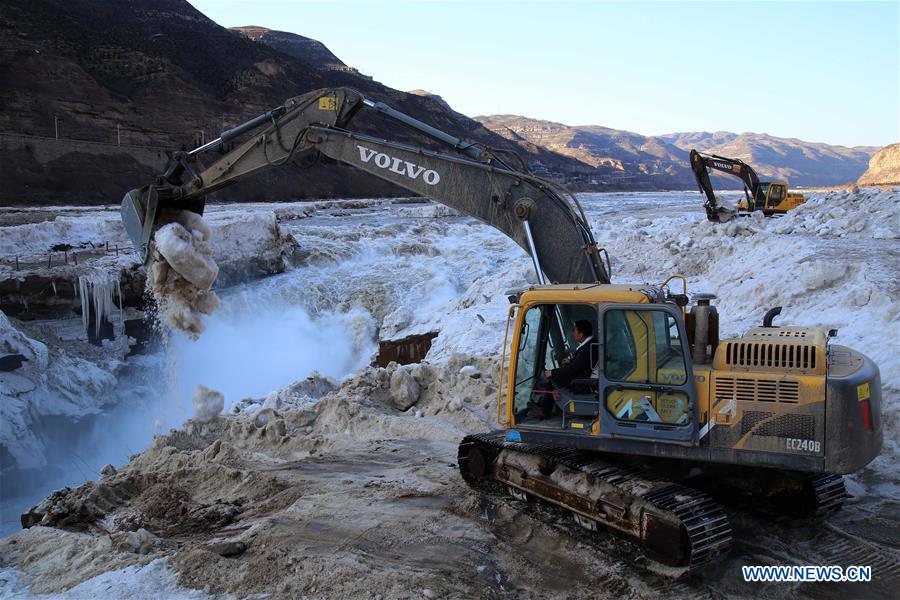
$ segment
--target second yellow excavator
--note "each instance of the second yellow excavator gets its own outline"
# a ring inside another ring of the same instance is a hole
[[[801,193],[789,191],[787,181],[761,182],[754,169],[749,165],[738,159],[722,157],[717,155],[701,153],[691,149],[690,156],[691,167],[701,191],[707,198],[705,205],[709,221],[726,222],[738,214],[748,214],[754,211],[760,211],[767,216],[783,214],[806,202],[805,196]],[[709,178],[708,169],[714,170],[738,177],[744,184],[744,197],[739,202],[737,211],[721,203],[715,195]]]

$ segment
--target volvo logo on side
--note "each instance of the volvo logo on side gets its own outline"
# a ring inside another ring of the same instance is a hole
[[[376,166],[407,177],[414,180],[421,176],[425,183],[432,186],[437,185],[440,181],[440,176],[438,172],[415,164],[400,158],[392,157],[387,154],[378,152],[362,145],[357,145],[360,156],[360,160],[364,163],[372,162]]]

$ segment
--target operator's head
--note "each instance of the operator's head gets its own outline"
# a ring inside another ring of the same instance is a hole
[[[574,325],[573,335],[576,341],[580,343],[592,335],[592,324],[587,320],[577,320]]]

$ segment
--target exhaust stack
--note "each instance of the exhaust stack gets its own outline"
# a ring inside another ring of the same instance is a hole
[[[718,314],[716,307],[711,305],[711,300],[717,299],[715,295],[707,293],[699,293],[694,295],[696,303],[691,309],[690,314],[694,329],[693,342],[691,347],[692,363],[697,364],[709,364],[718,344],[719,331]]]

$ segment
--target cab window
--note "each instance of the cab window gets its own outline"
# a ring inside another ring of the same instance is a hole
[[[687,376],[684,350],[676,319],[666,311],[652,309],[640,310],[615,309],[606,311],[604,318],[604,364],[605,378],[611,385],[607,385],[605,391],[607,410],[619,420],[653,422],[678,425],[690,423],[689,400],[686,394],[668,387],[686,384]]]
[[[597,311],[596,305],[588,304],[542,304],[528,308],[523,318],[518,342],[515,376],[514,405],[517,412],[528,406],[529,400],[535,400],[535,396],[544,392],[535,391],[535,386],[542,381],[545,387],[539,389],[546,389],[543,375],[543,371],[556,369],[565,363],[579,345],[573,336],[574,323],[579,320],[590,321],[594,335],[589,348],[592,364],[598,362],[596,337]]]
[[[526,311],[522,324],[517,351],[517,358],[515,374],[515,391],[514,404],[517,411],[527,406],[529,400],[536,381],[536,377],[538,354],[538,343],[540,336],[543,308],[542,306],[533,306]]]
[[[770,203],[775,204],[779,203],[783,199],[784,195],[784,187],[780,185],[771,185],[770,188],[769,199]]]
[[[659,311],[652,311],[653,319],[653,327],[655,338],[655,355],[656,359],[655,374],[655,382],[676,385],[683,385],[686,380],[686,372],[682,344],[676,320],[670,314]]]
[[[760,183],[759,186],[758,191],[753,200],[756,206],[764,206],[768,201],[769,187],[769,183]]]
[[[624,380],[635,371],[637,364],[636,352],[632,333],[625,318],[625,311],[614,310],[606,313],[605,318],[605,367],[606,375],[609,379],[617,381]]]
[[[686,372],[681,341],[675,319],[669,313],[659,310],[608,310],[604,316],[605,366],[606,377],[613,381],[629,381],[653,384],[665,384],[680,385],[686,382]]]

